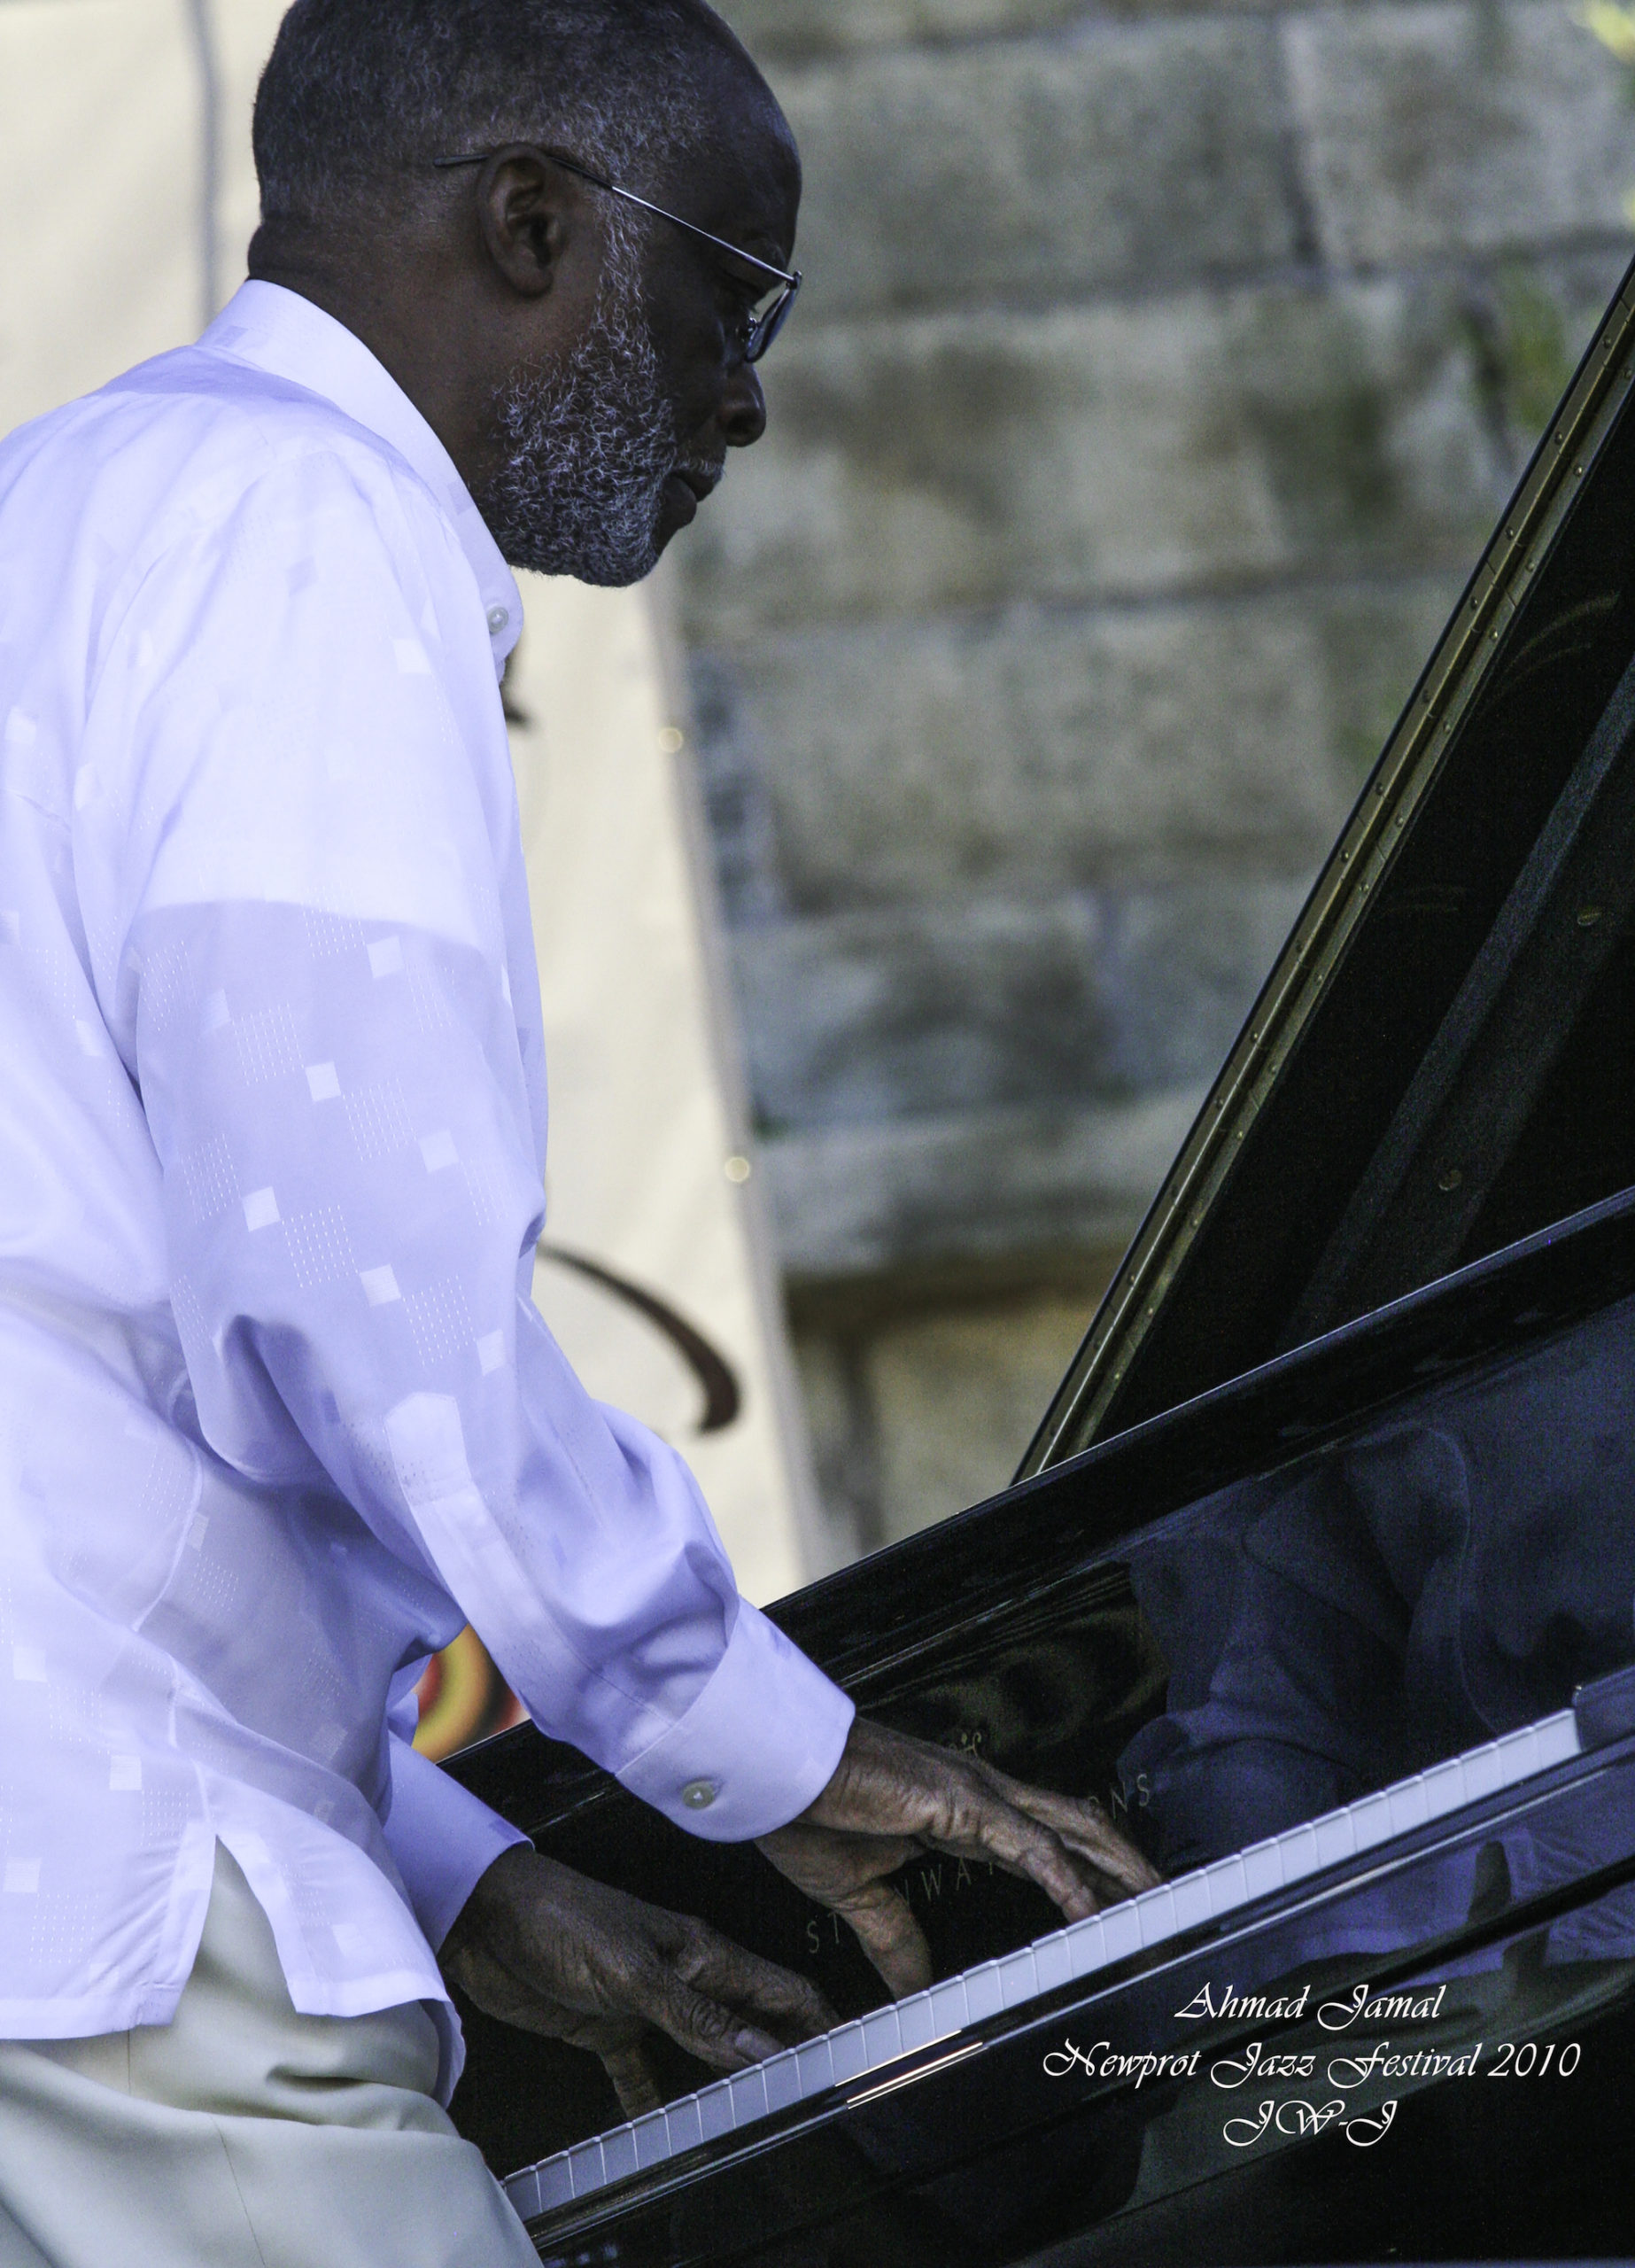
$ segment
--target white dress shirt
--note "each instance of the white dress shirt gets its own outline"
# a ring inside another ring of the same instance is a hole
[[[190,1969],[221,1838],[266,1908],[297,2009],[340,2016],[444,1993],[430,1948],[512,1831],[407,1745],[422,1663],[470,1619],[534,1718],[686,1829],[724,1841],[760,1834],[805,1807],[839,1760],[851,1706],[737,1590],[718,1535],[681,1457],[630,1418],[588,1398],[530,1301],[546,1126],[539,997],[498,672],[522,625],[518,591],[441,444],[362,343],[301,297],[252,281],[203,337],[0,443],[0,2034],[60,2038],[168,2020]]]

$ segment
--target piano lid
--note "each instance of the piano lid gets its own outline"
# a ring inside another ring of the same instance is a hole
[[[1635,1182],[1635,267],[1616,297],[1020,1466],[1022,1479]]]

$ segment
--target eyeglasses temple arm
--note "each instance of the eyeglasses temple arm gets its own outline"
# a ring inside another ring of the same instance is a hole
[[[670,212],[609,181],[597,183],[616,196],[670,222],[693,236],[788,286],[799,281],[799,271],[785,271]],[[597,177],[585,173],[585,178],[596,181]]]
[[[659,217],[788,286],[799,286],[800,271],[787,272],[621,186],[578,161],[550,149],[542,152],[561,167],[611,194]],[[431,164],[438,170],[485,163],[492,152],[480,152],[432,159]]]

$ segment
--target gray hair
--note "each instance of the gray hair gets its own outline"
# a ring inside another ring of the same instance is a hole
[[[265,220],[317,221],[354,206],[404,200],[406,178],[436,159],[525,139],[555,145],[618,178],[629,178],[647,151],[694,146],[708,131],[709,105],[703,80],[711,50],[748,61],[731,33],[702,0],[296,0],[284,17],[257,93],[252,140]]]

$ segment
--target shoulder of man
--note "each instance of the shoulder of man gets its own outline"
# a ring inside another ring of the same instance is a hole
[[[258,501],[278,512],[306,510],[350,519],[357,535],[376,527],[384,549],[447,544],[453,533],[440,502],[395,447],[322,395],[253,365],[190,346],[139,365],[96,392],[29,423],[0,442],[0,567],[27,565],[31,579],[89,560],[105,593],[179,548],[190,551],[218,532],[225,534]]]

